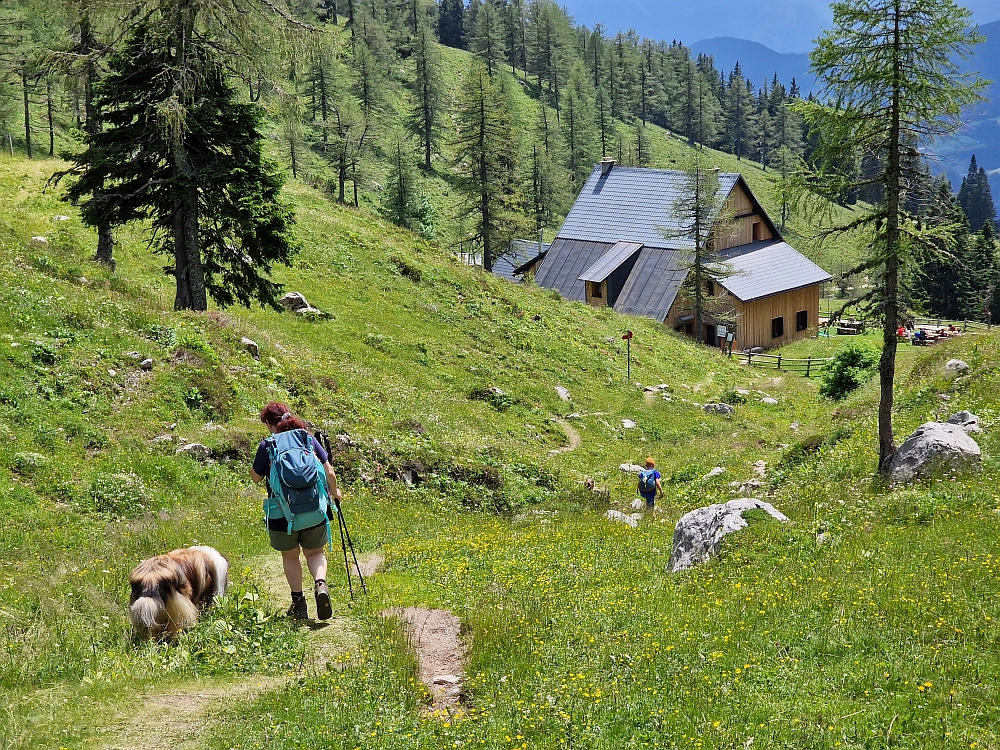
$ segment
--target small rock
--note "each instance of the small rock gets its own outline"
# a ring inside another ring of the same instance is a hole
[[[798,422],[794,422],[789,425],[789,429],[794,432],[797,432],[800,427],[800,425]]]
[[[605,515],[606,519],[626,524],[632,528],[636,528],[638,525],[638,520],[630,515],[617,510],[608,510]]]
[[[728,404],[722,403],[710,403],[703,406],[705,413],[714,413],[728,416],[735,413],[734,407]]]
[[[30,239],[30,244],[35,245],[47,245],[48,241],[46,237],[42,236],[35,236]]]
[[[570,393],[565,387],[561,386],[556,386],[555,389],[561,400],[565,402],[569,402],[573,400]]]
[[[820,532],[816,537],[817,545],[821,545],[825,543],[828,535],[824,532]]]
[[[70,217],[69,216],[61,215],[56,215],[54,216],[53,217],[53,221],[58,222],[62,222],[69,221]]]
[[[936,395],[939,399],[946,402],[951,400],[951,396],[948,394],[944,393],[940,393]]]
[[[82,285],[86,285],[89,283],[89,279],[85,276],[80,276],[82,277],[78,277],[77,282],[81,284]]]
[[[247,337],[242,337],[241,340],[242,345],[255,360],[260,360],[259,348],[257,343]]]
[[[451,686],[456,685],[461,682],[461,678],[453,675],[438,675],[433,678],[432,683],[436,685],[447,685]]]
[[[619,468],[622,473],[633,474],[637,474],[642,471],[645,467],[638,465],[624,463],[626,464],[621,464]]]
[[[637,427],[637,424],[633,420],[627,419],[622,419],[622,427],[625,429],[633,429]]]
[[[176,450],[176,454],[184,454],[201,461],[211,458],[213,451],[205,445],[196,442],[192,442],[181,447]]]
[[[577,413],[573,413],[566,415],[565,419],[570,420],[578,420],[583,418],[581,414]]]
[[[762,460],[758,460],[753,463],[752,466],[755,475],[760,478],[764,478],[766,474],[766,462]]]
[[[152,438],[151,442],[160,443],[173,442],[173,436],[169,434],[161,434]]]
[[[957,359],[950,359],[945,365],[945,371],[947,375],[956,376],[965,374],[970,370],[970,366],[964,361]]]
[[[125,353],[125,356],[132,359],[138,361],[142,361],[143,357],[141,353],[137,351],[130,351]]]
[[[109,376],[114,377],[117,375],[116,370],[112,369],[108,369],[107,372]]]
[[[702,477],[703,480],[708,480],[720,475],[725,472],[725,467],[715,466],[712,470]]]
[[[768,405],[778,405],[778,400],[771,397],[766,397],[761,399],[761,403]]]
[[[958,425],[968,434],[981,433],[982,431],[978,417],[967,410],[963,410],[952,415],[948,418],[947,423]]]
[[[633,511],[641,511],[645,506],[645,501],[641,499],[636,499],[631,502],[630,509]]]
[[[140,362],[140,368],[144,371],[151,371],[153,368],[154,362],[152,358],[146,358]]]
[[[746,396],[750,394],[750,391],[745,389],[737,389],[736,392],[739,395]]]

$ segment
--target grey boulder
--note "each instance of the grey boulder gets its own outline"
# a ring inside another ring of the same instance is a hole
[[[981,459],[981,449],[960,425],[946,423],[929,422],[922,425],[907,438],[892,457],[889,468],[889,480],[893,483],[905,483],[918,478],[930,478],[952,470],[963,470],[977,467]]]
[[[955,376],[965,374],[970,370],[970,366],[964,361],[957,359],[950,359],[945,365],[945,371],[947,375]]]
[[[277,301],[287,310],[295,314],[302,315],[311,313],[320,314],[320,310],[310,305],[302,293],[294,292],[288,292]]]
[[[744,512],[755,509],[764,510],[777,521],[788,522],[788,518],[768,503],[748,498],[741,498],[721,504],[715,504],[696,509],[682,516],[675,527],[672,551],[668,568],[672,573],[687,570],[707,561],[718,553],[721,542],[726,536],[747,526],[747,522],[743,517]]]
[[[198,443],[189,443],[176,450],[176,454],[181,454],[189,456],[197,460],[202,461],[209,459],[213,455],[213,451],[205,445]]]
[[[735,410],[733,406],[725,403],[711,403],[704,405],[703,409],[707,413],[715,413],[728,416],[734,414]]]
[[[609,520],[625,524],[632,528],[636,528],[641,514],[627,514],[617,510],[608,510],[604,516]]]
[[[952,415],[948,418],[947,423],[958,425],[968,434],[982,433],[982,429],[978,417],[967,410],[963,410]]]

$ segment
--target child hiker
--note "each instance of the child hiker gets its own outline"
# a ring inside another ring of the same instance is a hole
[[[663,494],[661,482],[661,473],[655,469],[655,462],[653,457],[650,456],[645,459],[645,468],[639,472],[638,479],[638,492],[644,499],[646,503],[646,508],[651,511],[654,509],[656,496],[658,496],[662,499]]]

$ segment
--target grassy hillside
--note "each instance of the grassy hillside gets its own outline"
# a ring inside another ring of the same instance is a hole
[[[985,420],[983,473],[893,490],[873,484],[875,384],[836,404],[818,399],[816,381],[744,368],[649,322],[558,300],[545,290],[511,285],[455,263],[446,251],[294,184],[303,254],[282,280],[332,317],[314,322],[264,310],[172,313],[172,290],[138,234],[123,237],[114,276],[88,262],[94,237],[44,183],[54,164],[0,160],[0,404],[0,502],[3,514],[0,565],[0,748],[151,747],[170,732],[134,717],[198,691],[214,696],[187,748],[677,747],[997,747],[997,564],[996,429],[1000,340],[971,336],[929,349],[903,348],[897,424],[900,437],[925,420],[967,407]],[[336,621],[324,631],[291,628],[277,612],[285,603],[275,558],[258,523],[260,493],[246,478],[248,454],[263,433],[255,412],[270,398],[286,399],[307,418],[355,443],[335,458],[345,483],[347,517],[359,552],[380,551],[387,565],[352,609],[332,556]],[[175,645],[134,645],[125,622],[128,571],[145,556],[197,541],[218,547],[233,562],[233,594]],[[447,718],[425,716],[414,662],[398,625],[378,613],[401,604],[443,607],[459,615],[471,646],[464,712]],[[765,497],[793,520],[789,526],[760,521],[728,542],[720,559],[687,574],[666,574],[674,522],[684,511],[749,492]],[[654,454],[666,479],[663,510],[633,530],[602,519],[607,507],[626,508],[635,490],[617,465]],[[218,460],[205,465],[174,452],[183,438],[214,448]],[[972,377],[944,380],[943,363],[954,355],[970,362]],[[733,418],[705,414],[699,405],[722,397],[737,403]],[[624,328],[635,330],[631,379],[625,379]],[[402,465],[417,466],[422,481],[412,488],[394,478]],[[762,487],[741,489],[759,459],[768,466]],[[670,400],[645,396],[638,385],[667,383]],[[558,453],[569,441],[557,417],[580,433],[579,449]],[[584,475],[608,490],[607,500],[582,488]],[[260,344],[260,363],[241,347],[243,335]],[[134,354],[155,360],[151,372],[142,371]],[[562,402],[554,387],[568,387],[574,401]],[[840,343],[813,341],[817,354]]]

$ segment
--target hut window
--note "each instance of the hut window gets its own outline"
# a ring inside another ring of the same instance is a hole
[[[784,334],[784,321],[783,317],[777,317],[772,320],[772,338],[781,338]]]
[[[590,288],[590,296],[593,298],[603,298],[602,286],[602,282],[589,282]]]
[[[808,310],[802,310],[797,312],[796,317],[796,331],[803,331],[808,329]]]

